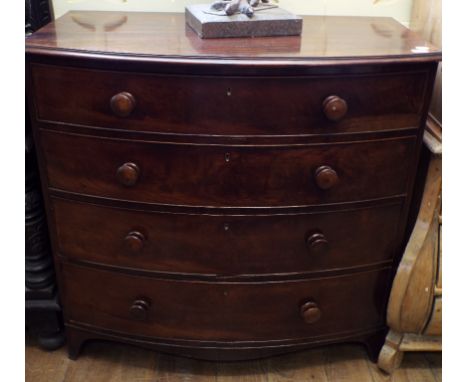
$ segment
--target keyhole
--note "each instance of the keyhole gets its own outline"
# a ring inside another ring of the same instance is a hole
[[[226,93],[229,98],[232,94],[231,88],[228,88]]]
[[[225,161],[228,162],[229,162],[231,157],[230,153],[225,153]]]
[[[230,230],[228,229],[230,228],[228,223],[225,223],[224,226],[224,230],[226,231]]]

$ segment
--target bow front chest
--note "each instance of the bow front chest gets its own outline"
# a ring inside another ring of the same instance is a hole
[[[394,271],[403,250],[425,120],[440,52],[390,18],[304,17],[303,36],[266,38],[202,40],[186,25],[182,14],[96,12],[70,12],[26,39],[27,93],[39,163],[71,358],[76,357],[86,339],[112,339],[202,359],[235,360],[259,357],[330,343],[349,341],[364,342],[375,355],[385,336],[385,310]]]

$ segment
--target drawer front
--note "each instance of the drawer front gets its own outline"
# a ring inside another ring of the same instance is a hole
[[[419,127],[427,78],[426,72],[367,75],[303,78],[208,77],[151,75],[113,72],[39,65],[32,65],[32,75],[38,119],[118,129],[188,134],[253,135],[331,134],[336,133],[377,131]]]
[[[177,339],[228,341],[246,341],[303,338],[331,334],[338,332],[367,329],[384,323],[384,307],[389,271],[385,270],[355,274],[333,278],[288,282],[254,283],[219,283],[176,281],[147,278],[70,265],[63,265],[64,284],[63,295],[68,322],[78,322],[135,335]]]
[[[42,145],[47,163],[48,179],[51,187],[73,192],[132,201],[167,204],[203,206],[299,206],[370,199],[405,194],[414,155],[415,138],[410,137],[399,139],[354,143],[288,147],[243,147],[159,144],[105,139],[43,131],[41,135]]]
[[[292,273],[300,273],[364,265],[389,260],[394,256],[396,235],[399,220],[400,204],[349,211],[294,215],[252,216],[218,216],[139,212],[54,199],[52,203],[57,230],[58,250],[61,254],[73,259],[116,266],[172,273],[196,273],[219,276]]]

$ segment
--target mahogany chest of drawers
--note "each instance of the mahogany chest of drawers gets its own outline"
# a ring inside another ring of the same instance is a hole
[[[71,12],[36,33],[26,41],[28,96],[67,331],[70,358],[76,357],[84,340],[97,338],[123,341],[181,355],[218,360],[255,358],[334,342],[355,341],[365,343],[374,357],[385,336],[385,310],[392,279],[403,249],[423,130],[440,52],[390,18],[304,17],[303,37],[201,40],[185,25],[183,14]]]

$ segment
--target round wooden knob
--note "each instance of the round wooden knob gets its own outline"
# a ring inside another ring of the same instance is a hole
[[[348,110],[347,102],[343,99],[335,95],[328,96],[323,102],[323,111],[326,117],[331,121],[338,121],[343,118],[346,114]]]
[[[339,180],[339,178],[335,170],[328,166],[321,166],[316,169],[315,174],[315,179],[317,186],[323,190],[327,190],[331,188],[337,184]]]
[[[324,234],[320,232],[315,232],[311,234],[306,238],[306,242],[310,252],[316,254],[322,254],[328,251],[329,247],[329,243]]]
[[[136,231],[132,231],[127,234],[127,235],[124,240],[126,246],[129,251],[133,253],[137,253],[141,252],[144,246],[145,242],[145,236],[140,232]]]
[[[147,299],[141,298],[143,299],[138,299],[134,301],[130,308],[130,315],[133,319],[142,321],[147,319],[148,313],[148,312],[150,305],[149,301]]]
[[[116,175],[118,180],[122,185],[127,186],[132,186],[136,184],[138,180],[140,171],[138,166],[134,163],[127,162],[129,163],[125,163],[117,169],[117,171]]]
[[[127,92],[120,92],[112,97],[110,101],[110,106],[114,114],[120,117],[126,117],[130,115],[136,106],[136,101],[134,97],[131,93]]]
[[[315,302],[309,301],[302,305],[300,310],[302,318],[303,318],[304,322],[308,324],[312,324],[318,321],[321,317],[321,310],[320,310]]]

